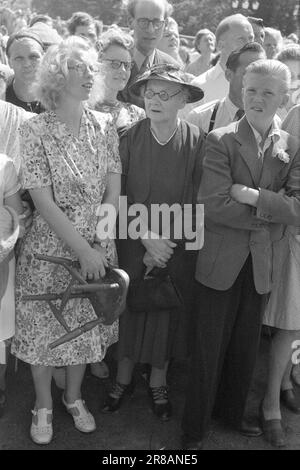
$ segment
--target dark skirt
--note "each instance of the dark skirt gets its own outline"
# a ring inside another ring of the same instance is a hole
[[[184,300],[184,308],[167,311],[138,313],[127,310],[120,316],[118,351],[118,361],[128,357],[135,363],[147,363],[154,367],[161,369],[164,368],[166,362],[172,358],[180,360],[186,359],[189,353],[189,348],[191,332],[191,316],[193,309],[194,295],[196,283],[194,279],[194,270],[196,258],[196,252],[186,252],[184,257],[185,261],[182,265],[180,270],[176,270],[172,277]]]

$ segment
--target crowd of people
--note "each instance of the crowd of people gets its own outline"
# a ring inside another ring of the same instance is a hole
[[[10,354],[30,365],[35,394],[30,435],[35,444],[49,444],[53,438],[51,380],[63,389],[62,402],[78,430],[87,434],[96,430],[96,423],[80,392],[88,363],[94,375],[101,378],[111,374],[104,358],[109,347],[116,342],[117,371],[101,412],[114,413],[134,388],[134,365],[142,363],[153,412],[163,422],[173,417],[166,374],[173,359],[188,361],[188,376],[182,420],[182,450],[202,449],[212,416],[249,437],[262,436],[276,448],[287,446],[288,440],[281,414],[281,405],[300,414],[300,405],[293,388],[300,385],[298,366],[291,361],[295,341],[300,339],[300,44],[296,33],[285,39],[280,31],[265,26],[261,19],[235,14],[222,19],[214,32],[201,27],[190,46],[182,41],[168,0],[128,0],[128,32],[113,24],[104,31],[102,23],[84,12],[75,12],[67,22],[55,21],[45,15],[34,15],[10,32],[1,28],[0,81],[0,417],[10,396],[4,379]],[[119,319],[108,325],[101,323],[53,349],[50,345],[66,332],[57,319],[57,310],[62,304],[64,322],[72,331],[98,318],[88,298],[76,296],[61,302],[27,299],[41,294],[69,292],[70,273],[37,255],[65,258],[79,264],[81,276],[88,283],[101,282],[109,268],[118,266],[130,276],[126,306]],[[245,412],[263,325],[267,325],[271,338],[266,389],[257,416],[247,416]],[[178,232],[178,218],[185,224],[185,207],[193,208],[189,217],[200,242],[190,249],[187,231]],[[109,231],[98,230],[105,217],[100,207],[112,207],[119,216]],[[154,209],[159,206],[179,208],[179,216],[172,213],[166,224],[163,217],[155,220]],[[134,211],[136,205],[144,207],[139,218]],[[119,234],[126,215],[125,237]],[[119,202],[121,197],[127,197],[126,210]],[[205,209],[201,217],[197,211],[200,204]]]

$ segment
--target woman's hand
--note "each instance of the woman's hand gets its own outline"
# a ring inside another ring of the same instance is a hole
[[[144,263],[146,267],[151,269],[155,267],[164,268],[166,267],[166,264],[161,262],[156,262],[152,256],[150,255],[148,251],[146,251],[146,252],[143,259],[143,263]]]
[[[141,241],[144,246],[149,254],[154,260],[157,263],[167,263],[173,254],[174,253],[174,249],[177,245],[173,242],[167,239],[159,238],[161,239],[153,239],[149,238],[147,239],[141,239]]]
[[[104,277],[106,272],[105,268],[109,266],[105,256],[104,252],[90,247],[90,248],[86,250],[79,256],[79,260],[81,268],[81,272],[84,279],[94,280],[98,280],[100,277]]]

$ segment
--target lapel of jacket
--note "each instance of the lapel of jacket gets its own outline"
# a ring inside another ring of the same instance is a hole
[[[237,123],[237,131],[235,135],[236,140],[241,144],[239,151],[250,172],[254,184],[257,188],[258,186],[261,174],[261,163],[259,162],[258,155],[257,143],[255,137],[251,128],[245,116]]]
[[[287,152],[289,147],[287,137],[284,133],[281,133],[280,138],[275,144],[272,143],[265,153],[264,160],[263,168],[261,176],[259,183],[260,186],[266,189],[271,188],[276,176],[287,164],[280,160],[278,157],[279,152]]]

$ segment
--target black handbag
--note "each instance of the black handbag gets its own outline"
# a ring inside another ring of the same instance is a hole
[[[129,287],[127,298],[127,305],[130,311],[137,313],[153,311],[153,312],[157,312],[176,309],[183,307],[183,301],[182,297],[170,275],[167,268],[153,268],[149,273],[144,275],[142,279],[131,281]]]

